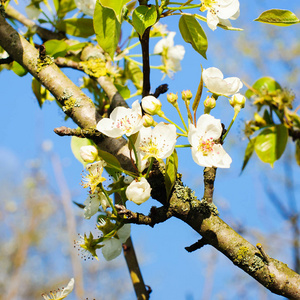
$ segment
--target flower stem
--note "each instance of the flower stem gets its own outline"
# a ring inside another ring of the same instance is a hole
[[[164,115],[159,116],[161,117],[170,123],[176,126],[179,130],[185,134],[188,132],[185,131],[175,123],[169,119],[163,114]]]
[[[100,187],[102,192],[103,192],[109,203],[112,208],[113,212],[114,212],[115,216],[119,216],[118,215],[116,208],[115,209],[114,205],[109,197],[109,196],[105,189],[104,190],[102,183]]]
[[[200,4],[196,4],[194,5],[186,6],[182,6],[175,8],[177,7],[172,7],[166,6],[165,9],[171,10],[175,10],[190,9],[197,8],[203,6]]]
[[[138,169],[139,163],[137,152],[133,142],[131,136],[128,136],[128,139],[132,148],[134,152],[136,164],[137,169]]]
[[[179,104],[175,105],[175,107],[178,113],[183,124],[186,131],[188,131],[188,129],[185,122],[183,118],[180,110],[178,105]]]
[[[229,126],[228,127],[227,131],[226,132],[223,136],[222,138],[222,142],[223,142],[230,130],[239,112],[240,111],[236,111],[232,120]]]
[[[191,144],[187,144],[183,145],[175,145],[175,148],[180,148],[191,147]]]
[[[152,157],[151,156],[150,163],[150,164],[147,170],[147,174],[146,172],[145,177],[147,179],[152,168],[152,166],[154,162],[154,158]]]

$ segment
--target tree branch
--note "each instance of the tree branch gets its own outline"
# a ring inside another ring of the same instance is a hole
[[[170,212],[174,216],[180,219],[189,225],[203,237],[214,247],[225,255],[237,266],[242,269],[271,291],[277,294],[293,299],[300,299],[300,276],[289,268],[283,263],[271,258],[267,265],[260,251],[237,233],[228,225],[218,217],[218,213],[214,204],[204,200],[200,201],[195,197],[193,191],[187,187],[179,180],[175,183],[173,194],[167,203],[164,182],[164,176],[156,165],[148,180],[152,188],[152,197],[162,203]],[[62,105],[62,109],[83,129],[94,128],[99,117],[91,100],[83,94],[81,90],[66,77],[54,63],[41,64],[38,59],[39,55],[37,50],[15,31],[11,26],[7,24],[4,18],[0,14],[0,44],[9,54],[15,60],[24,67],[50,91]],[[132,169],[128,147],[124,139],[114,139],[106,138],[98,144],[102,149],[115,155],[125,169]]]
[[[152,227],[156,224],[163,222],[172,217],[172,213],[165,207],[164,206],[157,208],[153,206],[150,211],[149,215],[147,216],[141,213],[136,213],[129,210],[123,205],[116,204],[115,206],[118,212],[118,214],[124,217],[124,222],[126,223],[130,223],[148,225]]]
[[[25,16],[12,7],[9,4],[5,10],[5,12],[8,17],[16,20],[25,26],[29,28],[32,32],[36,32],[39,35],[43,42],[53,39],[58,39],[58,40],[66,38],[65,34],[61,32],[54,32],[50,30],[41,27],[35,24],[35,22],[29,19]]]

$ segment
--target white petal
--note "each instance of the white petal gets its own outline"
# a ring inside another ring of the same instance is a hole
[[[89,219],[98,212],[99,207],[100,203],[100,199],[98,195],[96,194],[92,194],[88,196],[88,197],[83,204],[85,205],[84,210],[84,217],[85,219]]]
[[[117,232],[117,236],[118,234],[119,240],[123,243],[125,243],[130,236],[131,230],[131,226],[130,224],[127,224],[123,225]]]
[[[113,238],[103,241],[104,247],[101,248],[102,250],[103,257],[108,261],[109,261],[117,257],[121,254],[122,250],[122,245],[121,241],[115,238]]]
[[[98,123],[96,127],[97,130],[106,135],[113,138],[117,138],[122,136],[123,135],[123,131],[121,129],[114,127],[114,121],[108,118],[102,118]]]
[[[223,145],[217,144],[213,146],[215,147],[214,148],[213,154],[214,155],[210,156],[212,165],[215,167],[220,168],[229,168],[232,161],[231,157],[228,155],[222,146]]]
[[[239,5],[240,5],[238,0],[230,1],[226,1],[222,0],[224,1],[219,1],[220,8],[216,9],[217,16],[222,19],[228,19],[235,15],[238,11],[239,9]]]
[[[176,46],[169,48],[168,53],[168,55],[167,53],[169,60],[170,58],[174,59],[181,60],[184,58],[185,52],[185,48],[181,45],[176,45]]]
[[[75,282],[73,277],[68,284],[67,287],[64,288],[62,292],[61,297],[65,298],[65,297],[71,293],[74,287],[74,284]]]
[[[209,10],[208,9],[207,16],[207,23],[208,27],[214,31],[215,29],[216,31],[217,25],[219,23],[219,19],[217,15],[213,12],[212,12]]]

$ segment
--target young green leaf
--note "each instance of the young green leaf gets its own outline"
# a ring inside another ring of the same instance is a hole
[[[67,13],[75,9],[76,9],[76,5],[74,1],[75,0],[54,0],[54,5],[57,12],[57,14],[59,18],[63,18],[66,14]]]
[[[179,27],[181,34],[183,38],[186,42],[191,44],[194,49],[206,59],[206,53],[208,45],[207,38],[204,31],[201,26],[195,18],[194,16],[184,15],[180,17],[179,23]]]
[[[300,23],[300,21],[295,14],[288,10],[278,9],[272,9],[264,12],[256,19],[254,20],[256,21],[273,25],[280,26],[289,26],[295,24]]]
[[[175,149],[171,156],[167,158],[166,163],[165,182],[166,191],[167,195],[167,199],[168,199],[174,186],[175,182],[177,178],[178,160],[178,158],[176,150]]]
[[[11,70],[17,75],[21,77],[25,76],[28,72],[25,68],[15,61],[14,60],[12,66]]]
[[[256,138],[255,145],[255,151],[259,158],[266,163],[270,163],[273,167],[274,162],[280,158],[284,151],[287,143],[288,137],[288,130],[285,126],[281,124],[282,125],[277,125],[263,129],[260,133]]]
[[[46,53],[50,56],[56,58],[59,56],[63,57],[67,52],[67,50],[68,46],[66,42],[62,40],[57,40],[53,39],[53,40],[46,41],[44,44],[46,49]]]
[[[122,10],[125,4],[126,4],[132,0],[99,0],[102,6],[108,8],[112,9],[114,11],[115,15],[120,23],[121,23]]]
[[[112,59],[113,59],[116,48],[117,48],[121,31],[121,25],[117,19],[116,19],[114,11],[110,8],[104,7],[99,3],[101,2],[96,2],[96,5],[94,15],[94,27],[98,44],[99,44],[102,49],[109,54]]]
[[[254,149],[256,138],[252,138],[254,139],[250,139],[248,143],[247,147],[245,151],[244,159],[242,168],[241,173],[244,170],[254,151]]]
[[[277,89],[281,89],[281,87],[280,85],[274,78],[270,77],[263,77],[259,79],[253,84],[252,88],[257,91],[260,92],[264,90],[266,90],[269,92],[276,91]],[[245,94],[245,96],[248,98],[252,98],[250,97],[256,93],[250,89],[248,89]]]
[[[132,17],[132,20],[134,27],[140,36],[142,37],[146,29],[151,26],[154,25],[157,19],[157,14],[156,9],[154,5],[149,6],[141,5],[134,10]]]
[[[74,18],[72,19],[68,19],[62,20],[57,23],[57,29],[64,32],[69,35],[73,36],[86,38],[87,37],[94,35],[95,33],[93,26],[93,19],[89,18]]]

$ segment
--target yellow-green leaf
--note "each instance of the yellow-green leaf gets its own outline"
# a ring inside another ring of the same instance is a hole
[[[122,10],[125,4],[126,4],[132,0],[99,0],[102,6],[108,8],[112,9],[114,11],[115,15],[120,23],[121,23]]]
[[[94,35],[95,33],[93,26],[93,19],[89,18],[71,18],[73,19],[68,19],[62,20],[57,23],[57,29],[64,32],[69,35],[73,36],[86,38],[87,37]]]
[[[171,156],[168,157],[166,161],[165,183],[167,198],[168,199],[174,186],[175,182],[177,178],[178,160],[178,158],[176,150],[175,149]]]
[[[156,23],[157,18],[157,14],[155,6],[153,5],[149,6],[141,5],[134,10],[132,17],[132,20],[134,27],[140,36],[142,37],[146,29]]]
[[[264,12],[256,19],[254,20],[260,22],[278,26],[289,26],[295,24],[300,23],[300,21],[295,14],[288,10],[278,9],[272,9]]]
[[[274,78],[270,77],[262,77],[255,82],[252,87],[255,91],[262,92],[263,90],[267,90],[269,92],[276,91],[277,89],[281,89],[281,87],[280,85]],[[253,90],[249,89],[248,89],[245,94],[246,97],[249,98],[256,93]]]
[[[182,15],[179,21],[179,26],[180,32],[185,42],[190,43],[194,49],[206,59],[206,53],[208,45],[207,38],[204,31],[201,26],[195,18],[194,16],[186,15]]]
[[[288,137],[288,130],[285,126],[281,124],[266,128],[260,132],[260,134],[256,137],[255,146],[255,151],[259,158],[266,163],[270,163],[273,167],[274,162],[280,158],[284,151],[287,143]]]
[[[117,48],[121,31],[121,25],[117,19],[116,19],[114,11],[110,8],[104,7],[97,1],[94,14],[94,27],[98,44],[99,44],[102,49],[109,54],[112,59],[113,59],[116,48]]]
[[[254,151],[254,149],[256,138],[252,138],[254,139],[250,139],[250,141],[249,141],[246,149],[245,152],[243,164],[241,172],[245,169],[246,166]]]

